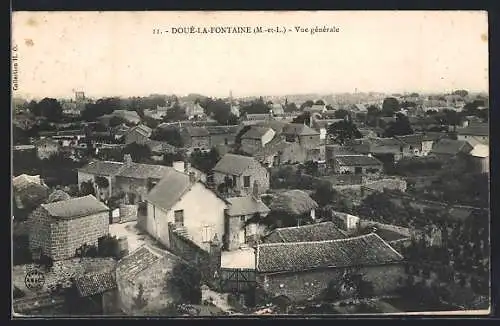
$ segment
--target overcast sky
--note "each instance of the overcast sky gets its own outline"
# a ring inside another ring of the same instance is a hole
[[[34,97],[72,97],[72,90],[83,90],[90,97],[147,95],[152,93],[175,94],[199,93],[210,96],[227,96],[232,89],[234,97],[252,95],[279,95],[299,93],[328,93],[361,91],[402,92],[447,92],[457,89],[488,91],[488,73],[487,14],[483,12],[450,11],[446,12],[324,12],[227,12],[223,13],[165,12],[49,12],[15,12],[12,17],[13,43],[17,46],[19,95]],[[168,29],[172,27],[193,25],[201,27],[220,26],[284,26],[288,27],[335,26],[341,30],[337,33],[295,33],[254,35],[256,34],[152,35],[153,28]]]

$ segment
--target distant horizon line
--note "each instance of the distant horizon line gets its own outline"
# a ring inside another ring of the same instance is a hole
[[[232,92],[232,97],[236,99],[241,98],[276,97],[310,96],[330,96],[347,95],[366,94],[395,95],[393,94],[408,95],[415,93],[422,95],[433,95],[450,94],[455,91],[460,90],[465,90],[470,94],[480,94],[485,93],[489,95],[489,90],[469,90],[465,88],[457,88],[452,90],[432,91],[392,91],[388,92],[380,91],[364,91],[360,90],[353,92],[344,91],[334,92],[314,92],[294,93],[272,94],[260,94],[236,95]],[[45,96],[31,96],[20,92],[17,94],[12,94],[11,99],[39,100],[44,98],[67,99],[73,99],[76,92],[83,92],[86,98],[92,99],[111,98],[120,98],[147,97],[156,95],[163,96],[169,96],[186,97],[192,95],[198,95],[210,98],[230,98],[230,91],[224,95],[209,95],[198,92],[192,92],[183,94],[177,93],[166,93],[152,92],[148,94],[132,94],[128,95],[118,94],[99,94],[91,95],[87,94],[85,90],[77,90],[71,94],[53,96],[49,95]]]

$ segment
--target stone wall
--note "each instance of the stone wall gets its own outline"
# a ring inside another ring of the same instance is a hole
[[[68,220],[59,220],[49,217],[42,207],[33,214],[30,226],[30,249],[32,252],[40,247],[43,253],[55,260],[59,260],[74,257],[77,249],[84,244],[93,245],[97,245],[98,238],[109,234],[109,213],[105,212]]]
[[[148,191],[147,187],[148,183],[146,179],[139,179],[117,176],[116,179],[116,185],[113,190],[114,194],[123,193],[134,193],[136,196],[135,201],[142,201],[146,195]]]
[[[308,149],[310,149],[318,147],[320,144],[320,135],[318,134],[319,135],[304,136],[300,136],[299,138],[299,142],[302,147]]]
[[[328,286],[331,281],[340,281],[345,269],[337,268],[339,269],[326,269],[303,272],[276,274],[257,274],[257,282],[269,295],[274,296],[285,295],[293,301],[298,302],[306,300],[312,297],[320,295]],[[403,264],[395,264],[389,265],[365,267],[361,268],[358,272],[363,275],[363,279],[372,283],[374,288],[374,295],[381,295],[393,292],[398,288],[400,279],[405,276]]]
[[[138,206],[136,205],[130,205],[122,204],[119,206],[120,216],[120,222],[124,223],[122,222],[136,221],[138,216]]]

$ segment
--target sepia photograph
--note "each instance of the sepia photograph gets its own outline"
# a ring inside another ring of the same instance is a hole
[[[175,317],[179,318],[284,316],[487,315],[491,312],[490,251],[488,12],[482,11],[202,11],[70,12],[14,11],[11,16],[11,210],[11,318],[54,317]]]

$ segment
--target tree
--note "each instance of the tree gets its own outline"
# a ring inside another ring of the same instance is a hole
[[[320,99],[321,100],[318,100],[313,104],[318,105],[325,105],[325,102],[324,101]]]
[[[107,178],[101,176],[97,176],[95,179],[95,183],[100,189],[109,187],[109,182]]]
[[[366,122],[369,127],[370,126],[375,127],[377,124],[377,120],[381,115],[382,114],[380,109],[376,106],[372,105],[368,107],[367,108]]]
[[[37,105],[38,108],[36,110],[40,112],[40,115],[46,117],[48,121],[53,122],[57,122],[61,120],[62,116],[62,112],[63,112],[61,104],[55,99],[53,98],[43,98]]]
[[[466,90],[456,90],[451,94],[456,95],[457,95],[461,97],[467,97],[468,95],[468,91]]]
[[[336,193],[336,192],[332,187],[332,185],[328,182],[321,182],[317,187],[313,195],[312,194],[312,199],[317,202],[320,207],[323,207],[327,205],[332,203],[333,198]]]
[[[176,287],[180,294],[182,298],[182,302],[187,302],[191,304],[200,304],[201,298],[201,274],[199,270],[195,267],[182,262],[178,262],[173,268],[170,281],[168,279],[166,286],[169,286],[168,283],[173,283]]]
[[[231,113],[231,108],[230,104],[221,99],[206,98],[199,101],[201,108],[202,106],[206,114],[210,116],[220,124],[223,125],[233,125],[238,124],[238,119],[235,115]]]
[[[293,102],[291,103],[289,103],[285,104],[284,109],[285,112],[294,112],[298,110],[298,109],[297,105]]]
[[[95,197],[95,189],[93,184],[91,180],[87,181],[85,181],[80,184],[80,195],[83,196],[90,195],[94,195]]]
[[[220,159],[220,156],[218,152],[215,148],[211,148],[210,152],[206,153],[199,151],[194,151],[191,155],[190,159],[192,166],[196,168],[205,173],[209,173],[215,166]]]
[[[185,110],[177,103],[175,103],[167,112],[165,116],[163,117],[163,121],[166,122],[182,121],[186,119],[187,118],[185,112]]]
[[[400,107],[399,103],[397,99],[393,97],[388,97],[384,99],[382,106],[382,116],[387,117],[392,117],[398,110],[399,112]]]
[[[330,125],[327,130],[327,134],[332,138],[335,143],[342,145],[344,145],[347,140],[353,139],[357,139],[362,138],[362,134],[359,131],[354,123],[350,121],[343,120],[343,121],[336,122]]]
[[[120,109],[124,107],[122,102],[120,98],[114,97],[106,98],[99,99],[94,103],[87,103],[84,110],[82,112],[82,119],[86,121],[96,121],[97,118],[107,114],[111,114],[116,110]]]
[[[134,310],[141,310],[147,306],[148,302],[146,298],[144,296],[144,287],[142,283],[140,283],[138,287],[138,292],[137,296],[133,297],[133,306]]]
[[[443,116],[442,119],[442,123],[446,125],[456,126],[460,124],[461,120],[461,118],[457,111],[453,110],[445,109],[442,112]]]
[[[348,111],[344,109],[339,109],[334,112],[334,117],[337,119],[344,119],[349,116],[349,111]]]
[[[111,127],[115,127],[122,124],[127,124],[127,120],[121,117],[117,116],[113,116],[110,120],[109,122],[109,126]]]
[[[300,105],[300,111],[302,111],[306,108],[309,108],[313,106],[314,105],[314,101],[310,100],[308,100],[306,101]]]
[[[301,114],[293,119],[292,123],[303,124],[309,125],[310,123],[310,112],[308,112],[306,111]]]
[[[28,105],[27,107],[28,107],[29,112],[36,116],[41,116],[41,111],[39,106],[38,106],[36,101],[32,100],[31,100]]]
[[[167,126],[169,127],[159,128],[155,129],[152,134],[150,138],[153,140],[160,141],[164,141],[175,147],[183,147],[184,145],[182,137],[178,128],[174,126]]]
[[[241,113],[246,114],[265,114],[270,112],[270,107],[265,103],[264,102],[262,98],[253,101],[248,104],[241,106],[240,111]]]
[[[151,152],[150,148],[146,145],[140,144],[134,142],[134,143],[127,144],[123,150],[123,154],[130,154],[134,162],[148,162],[151,158],[152,153]]]
[[[408,117],[403,114],[399,113],[396,115],[396,119],[394,122],[390,122],[388,127],[385,131],[384,133],[384,137],[390,137],[406,135],[413,134],[413,130],[409,121]]]

